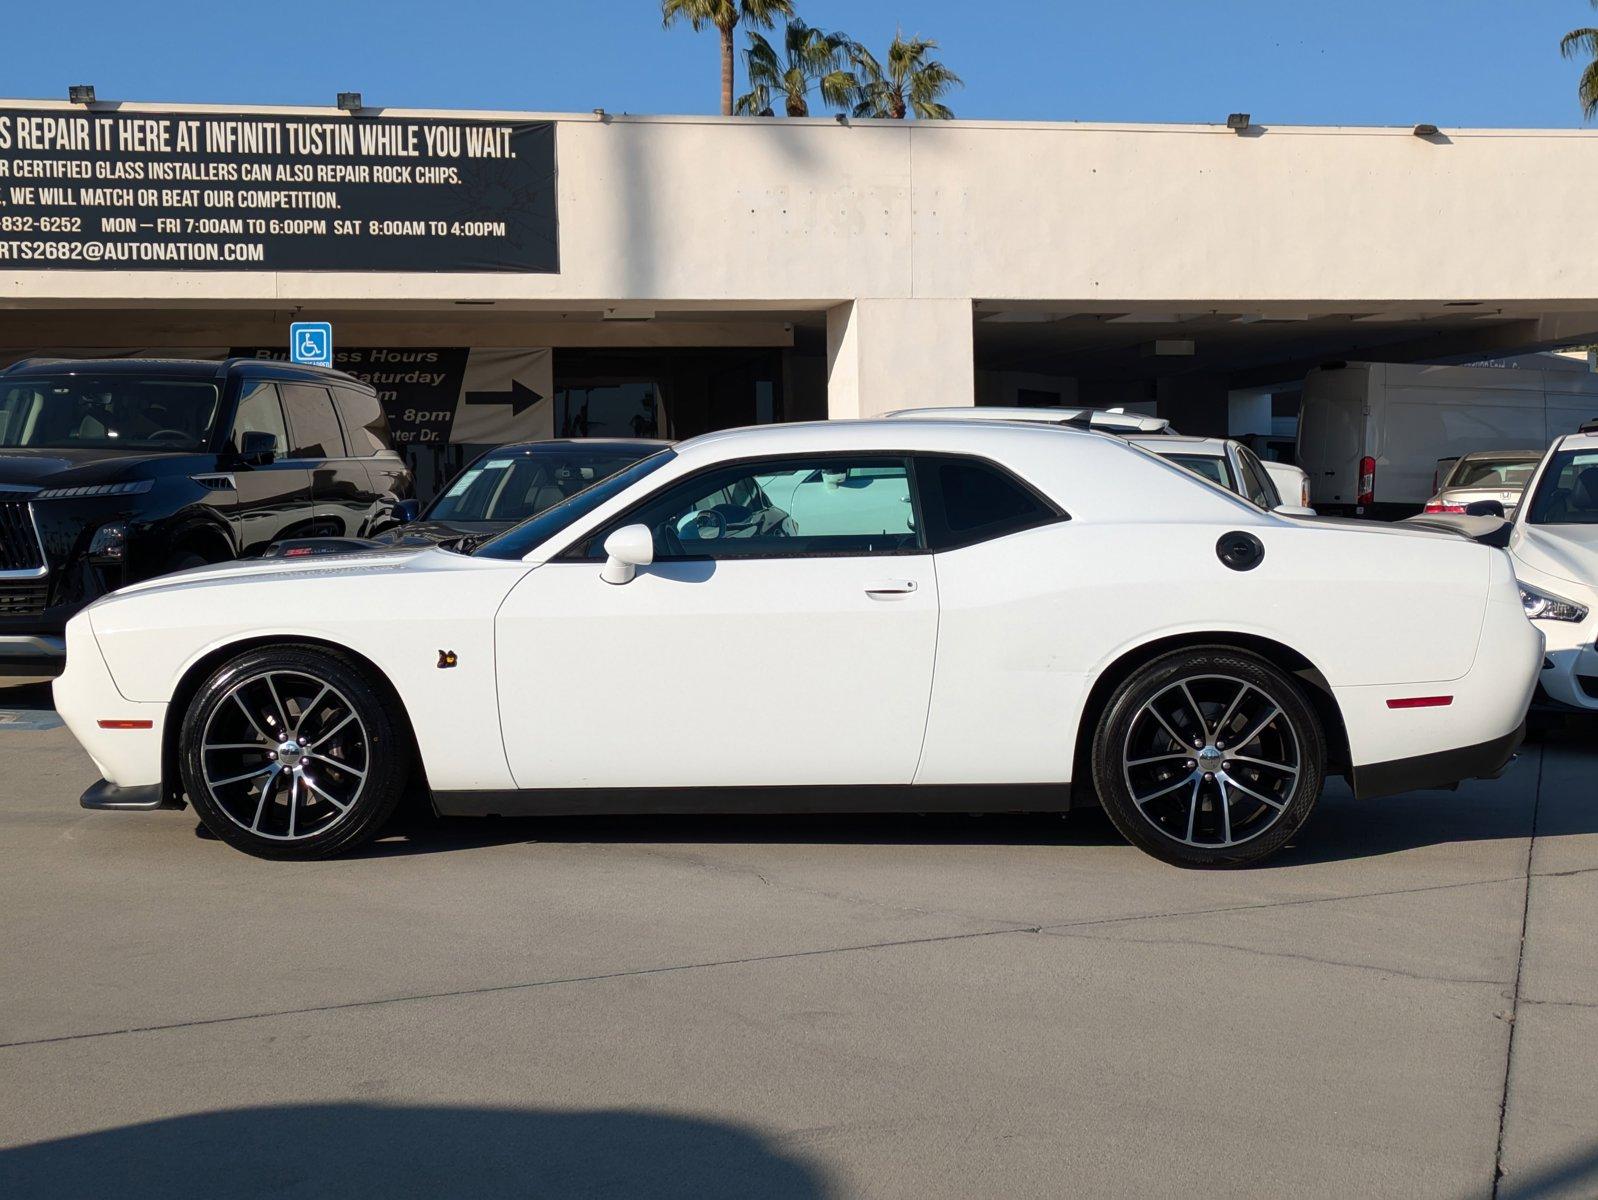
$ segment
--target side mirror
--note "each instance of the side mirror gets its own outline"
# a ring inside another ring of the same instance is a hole
[[[1272,511],[1280,515],[1298,517],[1314,517],[1319,515],[1315,509],[1308,507],[1282,504],[1275,507]]]
[[[1504,506],[1499,500],[1487,499],[1469,503],[1465,507],[1465,513],[1470,516],[1504,518],[1506,514]]]
[[[600,576],[605,582],[618,585],[628,583],[634,578],[637,568],[652,565],[654,554],[654,537],[649,527],[642,524],[633,524],[617,529],[608,536],[603,545],[607,558]]]
[[[274,434],[266,431],[245,431],[239,438],[239,460],[247,465],[264,466],[274,462],[279,449],[278,440]]]
[[[404,499],[396,502],[393,508],[395,519],[402,524],[407,524],[417,520],[420,512],[420,505],[417,499]]]

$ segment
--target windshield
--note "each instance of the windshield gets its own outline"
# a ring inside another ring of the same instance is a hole
[[[213,381],[127,374],[70,374],[28,377],[0,381],[0,446],[58,449],[93,448],[192,451],[205,449],[218,404],[219,390]]]
[[[549,509],[649,454],[655,447],[598,449],[576,446],[518,455],[486,454],[468,467],[429,508],[423,519],[445,521],[515,523]]]
[[[1557,452],[1552,455],[1534,495],[1527,520],[1534,525],[1598,524],[1598,450],[1573,450]]]
[[[1485,488],[1523,490],[1529,482],[1540,460],[1540,456],[1495,459],[1491,458],[1463,458],[1457,463],[1445,484],[1446,488]]]
[[[668,449],[645,458],[537,514],[478,546],[472,553],[480,556],[505,559],[520,559],[537,546],[559,534],[563,529],[594,511],[611,499],[672,460],[676,454]]]

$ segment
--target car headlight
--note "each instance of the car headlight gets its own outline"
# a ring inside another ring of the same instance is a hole
[[[1521,582],[1519,588],[1526,616],[1530,619],[1578,623],[1584,621],[1588,615],[1588,609],[1571,601],[1540,591]]]
[[[73,499],[121,495],[141,494],[151,490],[154,486],[154,480],[140,480],[121,483],[43,489],[32,496],[32,500]]]

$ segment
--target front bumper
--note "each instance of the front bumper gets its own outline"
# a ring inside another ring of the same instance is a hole
[[[23,677],[52,678],[61,674],[65,662],[66,646],[64,637],[47,634],[24,634],[0,633],[0,678],[16,678]]]
[[[65,669],[52,686],[57,712],[96,765],[102,777],[118,788],[141,788],[163,784],[162,754],[166,707],[165,703],[132,701],[120,694],[102,655],[86,610],[72,619],[67,628],[68,654]]]

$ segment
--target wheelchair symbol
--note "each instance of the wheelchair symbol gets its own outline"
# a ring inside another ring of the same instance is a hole
[[[332,366],[332,332],[330,323],[320,322],[306,323],[293,323],[290,333],[290,356],[292,361],[298,364]]]

